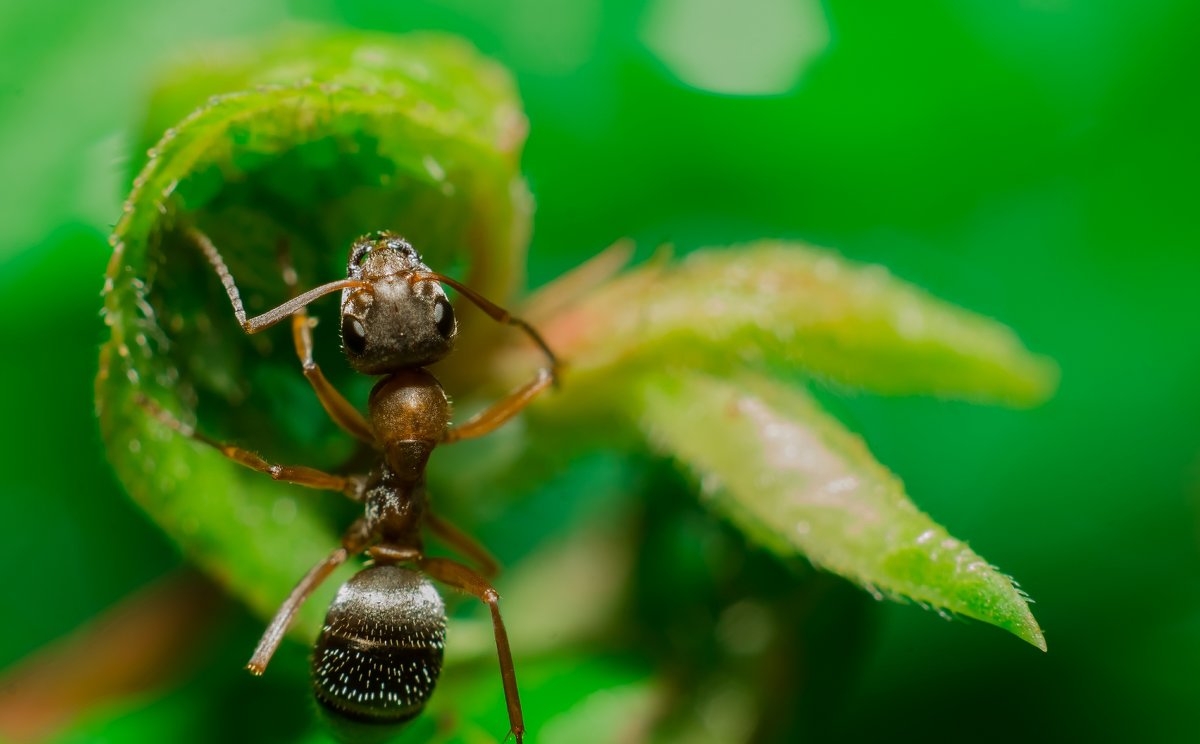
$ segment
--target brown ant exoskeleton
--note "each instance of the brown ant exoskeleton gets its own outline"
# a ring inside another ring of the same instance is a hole
[[[246,667],[261,676],[300,606],[322,581],[351,556],[366,552],[373,562],[340,587],[315,646],[312,666],[314,694],[324,709],[346,725],[373,728],[404,724],[422,711],[441,671],[446,618],[443,602],[428,576],[478,597],[491,613],[511,733],[521,743],[524,727],[513,662],[495,591],[489,581],[498,567],[486,549],[429,510],[425,481],[426,462],[437,445],[485,435],[510,419],[555,380],[558,362],[535,329],[451,278],[430,271],[410,244],[392,232],[376,232],[361,238],[350,248],[346,278],[295,295],[296,274],[286,262],[283,275],[294,297],[257,317],[247,319],[235,282],[215,245],[196,228],[186,231],[218,273],[241,327],[251,335],[291,317],[294,344],[305,373],[326,412],[342,429],[380,452],[379,464],[365,476],[340,476],[305,467],[272,465],[252,452],[204,437],[145,399],[142,404],[167,425],[215,448],[234,461],[279,480],[318,489],[338,491],[364,506],[365,513],[343,534],[341,545],[306,574],[283,602]],[[460,425],[450,426],[450,406],[440,384],[424,367],[446,356],[452,349],[458,325],[441,283],[451,286],[495,320],[519,327],[541,348],[549,362],[531,381]],[[314,299],[341,290],[342,347],[351,366],[360,373],[383,376],[370,392],[366,418],[329,383],[313,360],[312,326],[305,309]],[[476,563],[479,571],[453,560],[424,556],[421,530],[423,526]]]

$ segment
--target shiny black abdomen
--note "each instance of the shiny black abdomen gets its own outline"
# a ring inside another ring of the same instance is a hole
[[[421,574],[392,564],[365,568],[341,587],[326,617],[325,626],[315,646],[312,668],[315,697],[332,714],[364,723],[399,724],[418,715],[431,695],[442,667],[446,620],[444,602],[430,581]]]

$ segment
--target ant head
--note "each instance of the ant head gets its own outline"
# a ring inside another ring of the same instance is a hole
[[[360,238],[351,246],[347,269],[348,277],[365,282],[370,286],[343,290],[341,309],[341,332],[343,349],[352,367],[363,374],[385,374],[402,368],[427,366],[446,356],[452,349],[457,327],[453,309],[438,281],[417,279],[417,274],[430,271],[414,248],[400,236],[390,232],[375,232]]]

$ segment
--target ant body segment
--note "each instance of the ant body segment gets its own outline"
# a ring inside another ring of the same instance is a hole
[[[365,552],[373,561],[338,589],[315,647],[312,665],[314,693],[322,708],[343,724],[377,730],[407,723],[425,707],[441,670],[446,624],[445,607],[430,578],[471,594],[487,604],[491,614],[511,733],[520,744],[524,727],[512,655],[498,605],[499,596],[489,581],[499,568],[485,548],[431,511],[425,484],[426,462],[437,445],[485,435],[505,423],[556,380],[558,361],[535,329],[451,278],[430,271],[412,246],[393,232],[375,232],[358,239],[349,250],[346,278],[297,294],[295,271],[286,262],[283,276],[294,297],[257,317],[247,319],[237,286],[215,245],[202,233],[191,227],[186,232],[217,272],[242,330],[252,335],[291,317],[294,344],[304,372],[325,411],[338,426],[379,453],[378,464],[366,475],[341,476],[310,468],[270,464],[252,452],[207,438],[143,398],[142,404],[156,417],[180,433],[212,446],[235,462],[283,481],[318,489],[336,491],[363,505],[365,513],[345,531],[339,547],[314,566],[297,584],[272,619],[246,668],[261,676],[304,600],[339,566],[352,556]],[[532,380],[460,425],[450,426],[450,405],[440,383],[424,368],[451,353],[458,323],[441,284],[449,285],[497,321],[521,328],[541,349],[549,362]],[[305,308],[314,299],[341,290],[341,343],[350,366],[359,373],[382,376],[370,393],[366,418],[329,383],[313,359],[312,325]],[[473,561],[479,570],[450,559],[425,557],[421,531],[423,526]]]

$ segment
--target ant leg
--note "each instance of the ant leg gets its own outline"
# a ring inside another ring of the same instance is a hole
[[[489,579],[494,579],[499,573],[499,564],[489,551],[473,538],[462,531],[455,525],[431,512],[427,512],[425,516],[426,523],[434,534],[448,545],[469,558],[478,565],[480,574]]]
[[[481,295],[457,281],[444,275],[431,272],[419,272],[411,275],[410,281],[434,280],[443,283],[453,288],[495,320],[519,328],[529,336],[545,355],[549,365],[539,370],[534,379],[513,391],[507,396],[462,424],[447,430],[442,443],[447,443],[481,436],[491,432],[513,417],[547,387],[557,384],[557,375],[560,365],[553,352],[538,332],[528,323],[488,300]]]
[[[302,370],[327,414],[344,431],[367,444],[378,448],[377,440],[368,421],[327,379],[313,358],[313,343],[312,330],[316,323],[309,318],[305,308],[301,307],[292,314],[292,332],[295,349],[302,366]],[[281,241],[279,250],[285,284],[293,297],[297,295],[297,276],[286,243]]]
[[[368,421],[327,379],[313,358],[313,348],[312,329],[315,323],[309,319],[305,310],[301,308],[292,315],[292,329],[295,348],[302,365],[302,372],[310,384],[327,414],[343,430],[360,441],[377,448],[378,442]]]
[[[312,568],[298,583],[282,604],[266,630],[246,667],[252,674],[259,676],[263,674],[267,665],[280,644],[295,615],[308,596],[339,566],[351,556],[361,552],[369,537],[365,519],[359,518],[343,536],[341,546]]]
[[[437,281],[453,288],[495,320],[518,328],[525,332],[542,351],[548,362],[548,366],[540,369],[534,379],[515,390],[492,406],[458,426],[448,429],[442,441],[446,443],[482,436],[494,430],[514,416],[548,386],[557,385],[557,376],[560,365],[555,355],[535,328],[454,279],[434,272],[414,272],[410,277],[411,282],[427,280]]]
[[[499,595],[487,580],[463,564],[444,558],[424,558],[419,563],[420,568],[435,579],[476,596],[488,606],[492,616],[493,626],[510,725],[510,733],[515,737],[517,744],[522,742],[525,730],[513,662],[508,638],[498,607]]]
[[[539,394],[554,382],[554,371],[544,368],[539,370],[535,378],[461,424],[447,429],[442,440],[444,444],[483,436],[495,430],[512,418]]]
[[[230,301],[237,321],[246,333],[254,334],[283,321],[296,311],[303,308],[313,301],[325,295],[345,289],[354,288],[370,288],[369,283],[360,280],[346,279],[325,284],[303,293],[278,306],[258,316],[248,319],[237,287],[232,275],[216,247],[208,237],[197,229],[189,226],[184,231],[187,237],[195,243],[218,275]]]
[[[305,466],[288,466],[269,463],[254,452],[209,438],[180,421],[149,398],[139,395],[136,400],[140,406],[162,423],[179,433],[216,449],[228,458],[251,469],[270,475],[273,479],[321,490],[338,491],[356,501],[361,501],[364,481],[360,478],[335,475]]]

